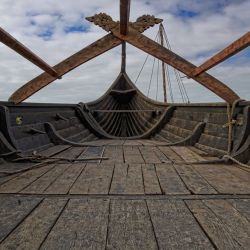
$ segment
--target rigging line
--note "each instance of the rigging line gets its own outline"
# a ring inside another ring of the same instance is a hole
[[[166,63],[165,71],[167,79],[168,85],[169,93],[171,100],[172,104],[174,102],[174,98],[173,94],[171,81],[170,78],[169,67]]]
[[[155,60],[156,60],[154,56],[154,58],[153,65],[151,73],[149,85],[147,94],[147,98],[149,96],[149,92],[151,87],[153,75],[154,68],[155,64]]]
[[[157,82],[156,95],[156,100],[158,100],[158,93],[159,79],[159,66],[160,60],[158,60],[157,71]]]
[[[135,86],[139,78],[146,63],[148,59],[149,55],[148,53],[141,68],[137,77],[135,81]],[[154,39],[155,42],[158,36],[159,32],[159,31],[158,31]]]
[[[176,69],[177,75],[178,77],[182,87],[185,98],[187,103],[189,103],[190,102],[189,97],[187,93],[187,91],[182,79],[180,76],[179,70],[178,72]]]
[[[159,80],[159,67],[160,61],[158,58],[157,69],[157,79],[156,94],[156,102],[158,99],[158,94]],[[158,31],[159,36],[158,34],[158,39],[157,41],[159,44],[160,40],[160,35]]]
[[[181,85],[178,78],[175,69],[174,71],[176,78],[179,89],[181,96],[183,102],[185,102],[185,100],[182,88],[181,89]]]
[[[181,95],[183,95],[186,100],[186,102],[190,102],[185,86],[180,76],[180,74],[178,70],[174,69],[177,81],[178,82],[179,80],[179,83],[178,83],[180,91],[182,92]],[[164,26],[162,26],[163,30],[163,34],[168,48],[172,51],[171,46],[168,39]]]

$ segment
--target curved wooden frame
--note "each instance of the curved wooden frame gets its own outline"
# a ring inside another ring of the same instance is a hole
[[[162,21],[163,20],[147,15],[143,16],[134,23],[129,23],[129,16],[130,0],[120,0],[120,22],[114,22],[111,17],[103,13],[88,18],[86,19],[100,26],[107,31],[111,31],[111,33],[95,42],[72,56],[53,67],[60,77],[82,64],[103,53],[110,49],[115,47],[125,41],[136,47],[168,64],[196,81],[223,99],[230,104],[232,104],[240,98],[235,92],[223,83],[214,77],[204,72],[196,76],[192,73],[198,68],[188,61],[171,51],[155,42],[141,33],[146,29]],[[44,73],[24,85],[12,94],[9,100],[16,104],[23,101],[50,83],[58,79],[46,73]]]

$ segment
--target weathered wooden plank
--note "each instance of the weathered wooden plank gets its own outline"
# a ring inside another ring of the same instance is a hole
[[[249,222],[250,220],[250,199],[230,199],[229,201],[235,209],[239,211],[242,215],[248,219]]]
[[[231,249],[235,250],[237,249],[241,249],[241,246],[232,236],[224,222],[219,219],[214,213],[214,212],[207,207],[201,200],[188,200],[190,201],[185,201],[191,211],[198,221],[201,226],[209,237],[211,239],[218,249]]]
[[[42,200],[38,198],[16,197],[0,197],[0,242],[22,221],[38,204],[38,203]]]
[[[146,163],[150,164],[151,163],[160,163],[162,162],[158,157],[155,152],[155,148],[157,147],[151,147],[148,146],[144,147],[139,147],[140,152],[145,162]]]
[[[141,249],[147,249],[149,250],[154,249],[158,249],[152,226],[150,221],[150,217],[148,213],[145,201],[129,200],[111,200],[110,215],[107,244],[105,249],[128,249],[132,250]]]
[[[41,176],[50,170],[55,166],[54,164],[50,164],[42,167],[27,171],[11,180],[7,182],[6,182],[0,186],[0,193],[16,193],[20,191],[33,182]]]
[[[112,181],[110,190],[110,194],[144,194],[144,189],[142,173],[141,165],[139,164],[129,164],[131,165],[125,164],[116,164],[115,166],[114,173]]]
[[[92,199],[88,200],[75,199],[71,199],[60,217],[44,242],[40,249],[58,249],[62,250],[73,249],[105,249],[107,230],[108,219],[109,213],[109,200]]]
[[[91,44],[63,61],[59,63],[53,67],[55,69],[59,76],[61,76],[67,73],[82,64],[103,53],[110,49],[115,47],[122,43],[122,41],[116,38],[113,35],[109,34]],[[52,82],[58,78],[53,77],[46,73],[43,73],[37,77],[27,83],[13,93],[9,99],[9,101],[12,101],[16,103],[20,103],[38,91]]]
[[[45,199],[14,231],[0,244],[0,249],[22,249],[29,250],[38,249],[41,244],[53,226],[60,213],[66,204],[67,200],[63,199]]]
[[[56,164],[56,166],[52,169],[43,175],[35,181],[19,192],[24,193],[42,193],[49,187],[52,182],[56,180],[58,176],[59,176],[70,167],[71,164]]]
[[[106,146],[105,148],[104,155],[102,156],[110,158],[109,159],[102,162],[109,163],[124,163],[123,152],[123,150],[121,146]]]
[[[164,154],[167,158],[173,162],[178,163],[183,162],[183,159],[177,154],[168,146],[160,146],[158,147],[161,152],[164,153]]]
[[[7,175],[0,176],[0,185],[1,185],[6,182],[10,180],[15,178],[16,177],[22,173],[18,173],[16,174],[9,175],[5,176]]]
[[[126,193],[126,187],[128,171],[128,164],[115,164],[115,167],[112,181],[109,194],[122,194]]]
[[[144,146],[155,146],[154,142],[152,141],[154,140],[146,139],[142,139],[144,140],[139,140],[140,143]]]
[[[113,164],[100,164],[88,163],[81,174],[76,181],[72,187],[69,192],[71,194],[108,194],[109,192],[110,185],[112,178],[114,166]]]
[[[190,193],[177,173],[172,164],[157,164],[155,165],[156,169],[157,175],[159,179],[162,192],[165,194],[171,195],[182,194],[190,194]]]
[[[49,148],[45,150],[39,152],[39,155],[47,156],[51,156],[59,153],[62,153],[62,151],[66,151],[65,150],[70,148],[72,146],[66,145],[56,145],[54,146]]]
[[[46,194],[67,194],[74,183],[86,165],[85,163],[75,163],[77,164],[73,164],[56,179],[44,192]]]
[[[143,144],[141,140],[125,140],[125,143],[124,141],[123,146],[129,146],[127,147],[131,146],[129,147],[136,146],[142,146]]]
[[[209,240],[201,229],[196,221],[188,209],[185,205],[183,201],[179,200],[167,201],[169,200],[147,200],[149,211],[153,224],[156,236],[160,249],[202,249],[214,249],[212,245]]]
[[[185,184],[191,192],[191,193],[196,194],[216,194],[217,192],[206,180],[189,165],[175,165],[174,167],[182,179],[185,183]]]
[[[154,164],[144,164],[142,165],[142,169],[144,184],[145,194],[162,194],[161,189],[156,172]]]
[[[130,164],[137,163],[145,163],[138,148],[139,147],[133,146],[123,146],[124,158],[125,162]]]
[[[183,146],[171,146],[171,150],[172,148],[184,161],[188,163],[189,162],[197,162],[204,161],[205,159],[191,150],[187,147]]]
[[[104,151],[104,147],[100,146],[101,147],[92,147],[90,146],[85,149],[87,150],[84,150],[82,154],[77,158],[82,159],[92,158],[101,157]],[[86,162],[96,163],[100,163],[101,160],[89,160]]]
[[[229,172],[233,175],[236,176],[241,179],[245,181],[250,183],[250,172],[248,172],[240,168],[236,165],[223,165],[222,168],[226,169],[224,170]]]
[[[250,192],[250,184],[249,182],[239,178],[236,176],[232,174],[222,167],[222,165],[207,165],[203,164],[205,165],[193,165],[193,168],[197,171],[198,171],[200,175],[204,177],[209,183],[211,185],[220,193],[225,194],[249,194]]]
[[[169,163],[169,164],[173,162],[169,159],[168,159],[166,155],[156,147],[154,148],[154,152],[157,156],[161,163]]]
[[[250,222],[243,216],[228,202],[224,200],[203,200],[203,203],[213,211],[216,215],[224,224],[228,231],[235,240],[236,241],[240,244],[242,249],[249,249],[250,243]]]

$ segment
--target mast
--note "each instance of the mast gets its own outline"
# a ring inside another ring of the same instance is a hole
[[[122,43],[122,52],[121,67],[121,73],[125,73],[126,69],[126,43],[124,40]]]
[[[167,102],[167,97],[166,84],[167,86],[166,79],[166,75],[165,64],[162,60],[162,69],[163,85],[164,101],[165,102]],[[160,34],[161,46],[164,46],[163,31],[163,26],[161,23],[159,29]]]
[[[129,22],[130,8],[130,0],[120,0],[120,34],[123,35],[127,35],[128,31]],[[124,40],[122,43],[122,54],[121,71],[123,73],[125,73],[126,69],[126,43]]]

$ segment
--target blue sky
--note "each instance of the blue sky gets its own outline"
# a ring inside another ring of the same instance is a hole
[[[40,56],[52,66],[106,34],[102,29],[86,21],[84,17],[101,12],[109,13],[116,21],[119,17],[119,0],[94,0],[90,1],[80,0],[24,0],[20,1],[10,0],[1,0],[0,7],[1,26]],[[164,19],[164,23],[173,51],[179,54],[196,65],[200,64],[214,54],[241,36],[249,30],[250,17],[249,13],[250,5],[250,0],[212,0],[208,1],[192,0],[159,0],[153,1],[131,0],[131,21],[135,20],[139,16],[145,14],[151,14]],[[56,81],[33,96],[27,101],[44,102],[63,102],[76,103],[80,101],[86,102],[98,98],[109,86],[115,79],[120,69],[120,46],[83,65]],[[6,101],[14,90],[41,73],[40,69],[13,52],[4,45],[0,45],[1,58],[0,63],[1,72],[0,77],[1,84],[0,99]],[[250,50],[249,48],[209,71],[213,75],[231,87],[244,99],[250,99],[250,88],[249,84],[250,72]],[[192,102],[222,101],[213,94],[192,80],[184,78],[184,82]],[[127,54],[127,71],[132,80],[135,80],[146,55],[137,49],[128,45]],[[138,82],[138,87],[146,94],[151,71],[153,59],[149,58],[148,62]],[[181,100],[175,79],[171,76],[171,80],[177,102]],[[156,73],[155,73],[150,94],[151,98],[155,98],[156,88]],[[157,32],[158,27],[154,27],[144,33],[153,39]],[[160,86],[159,99],[163,98]]]

